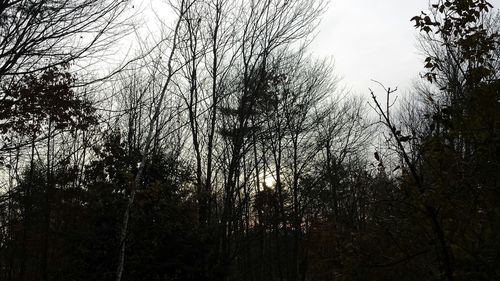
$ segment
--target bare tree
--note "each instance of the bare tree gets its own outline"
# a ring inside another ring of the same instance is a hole
[[[118,262],[116,272],[116,280],[120,281],[123,274],[128,226],[130,218],[130,212],[133,205],[137,188],[140,186],[146,163],[150,154],[153,140],[157,132],[157,123],[159,119],[164,101],[174,75],[178,70],[174,65],[173,59],[178,46],[179,38],[179,31],[181,24],[185,19],[186,14],[195,1],[191,1],[181,0],[176,8],[177,15],[177,19],[172,33],[170,50],[166,60],[166,70],[163,85],[157,97],[154,98],[154,103],[151,104],[152,112],[151,111],[152,116],[147,129],[145,138],[141,153],[142,157],[141,161],[138,164],[138,169],[133,182],[131,184],[127,202],[124,212],[119,241],[119,249]]]
[[[127,5],[127,1],[113,0],[100,1],[94,0],[62,1],[54,0],[32,1],[28,0],[5,0],[0,2],[0,79],[5,83],[5,78],[36,72],[63,64],[68,64],[76,59],[83,58],[107,47],[120,36],[122,22],[119,21]]]

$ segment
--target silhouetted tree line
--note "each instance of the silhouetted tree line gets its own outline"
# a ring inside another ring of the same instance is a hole
[[[440,0],[412,20],[420,32],[419,43],[424,56],[422,81],[396,103],[397,91],[380,84],[384,97],[372,92],[372,102],[339,89],[331,61],[310,56],[307,48],[326,5],[322,0],[262,0],[243,2],[228,0],[177,0],[165,7],[170,20],[160,20],[163,15],[156,12],[159,28],[154,36],[139,39],[137,56],[103,79],[92,75],[92,58],[102,56],[132,25],[134,4],[123,1],[0,0],[0,280],[339,280],[495,280],[500,278],[500,147],[499,18],[486,0]]]

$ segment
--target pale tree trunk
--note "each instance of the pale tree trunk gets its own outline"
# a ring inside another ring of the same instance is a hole
[[[179,34],[179,28],[185,14],[189,8],[194,2],[185,3],[187,1],[181,0],[179,13],[173,35],[172,45],[167,63],[167,76],[154,109],[153,115],[149,125],[145,142],[145,146],[142,151],[142,158],[139,164],[138,170],[134,180],[130,187],[130,194],[128,198],[122,221],[122,225],[119,240],[119,247],[118,262],[116,272],[116,281],[121,281],[124,268],[126,245],[126,239],[128,231],[128,227],[130,218],[130,212],[134,203],[136,191],[141,182],[142,175],[144,172],[145,166],[150,150],[151,143],[155,134],[155,125],[159,118],[166,92],[174,74],[172,62],[177,46],[177,42]]]

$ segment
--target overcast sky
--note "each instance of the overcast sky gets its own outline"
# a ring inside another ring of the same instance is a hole
[[[416,46],[416,32],[410,19],[422,11],[428,11],[428,0],[332,0],[319,28],[319,33],[312,45],[312,52],[320,56],[332,56],[335,62],[336,71],[343,79],[343,84],[349,87],[353,92],[361,94],[367,92],[368,86],[375,90],[376,86],[370,79],[375,79],[390,87],[399,86],[400,90],[405,91],[418,76],[419,72],[423,69],[422,59],[418,54]],[[500,0],[491,0],[490,3],[497,9],[500,5]]]

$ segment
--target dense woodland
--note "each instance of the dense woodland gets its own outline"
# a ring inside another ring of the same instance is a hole
[[[340,88],[331,60],[315,57],[308,47],[328,3],[321,0],[177,0],[163,3],[167,8],[147,17],[156,28],[141,27],[135,2],[116,0],[0,0],[0,281],[57,280],[248,280],[310,281],[317,280],[500,280],[500,17],[486,0],[435,0],[408,22],[408,33],[417,31],[422,59],[422,76],[408,94],[398,92],[394,86],[374,82],[373,90],[356,95]]]

